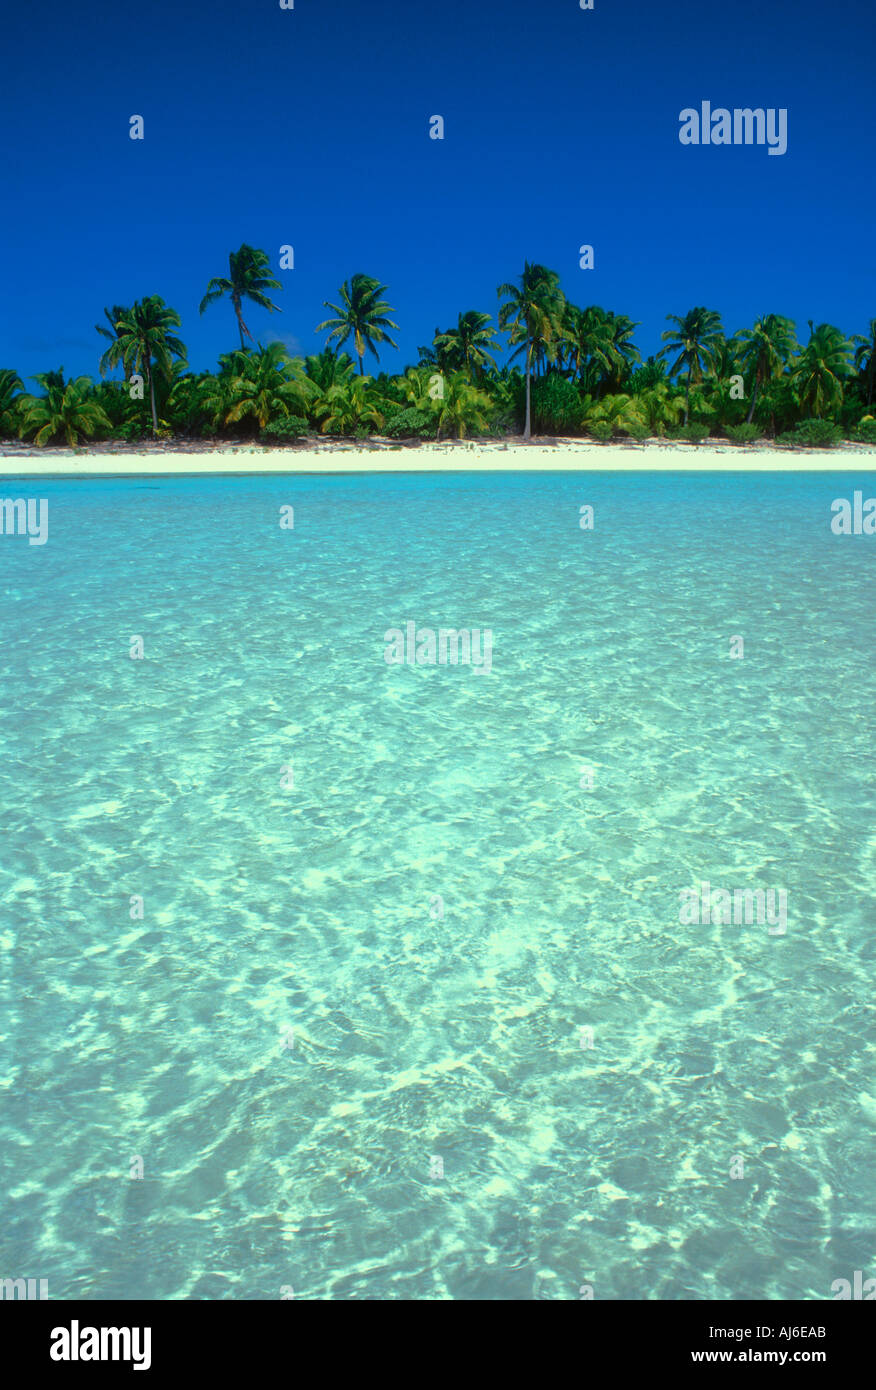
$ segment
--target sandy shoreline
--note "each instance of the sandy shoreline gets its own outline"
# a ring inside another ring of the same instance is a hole
[[[142,446],[137,450],[92,449],[80,451],[69,449],[36,450],[7,445],[0,453],[0,477],[122,476],[216,474],[330,474],[386,472],[547,471],[876,471],[876,448],[856,444],[833,449],[784,449],[767,446],[739,447],[717,441],[698,446],[662,441],[638,445],[618,443],[602,444],[577,440],[553,440],[524,443],[469,442],[397,447],[387,443],[325,445],[294,448],[267,448],[257,445],[224,445],[217,447]]]

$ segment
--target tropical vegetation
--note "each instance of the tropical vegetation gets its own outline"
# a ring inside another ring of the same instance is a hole
[[[843,439],[876,443],[876,318],[851,338],[835,325],[811,323],[804,342],[790,318],[770,312],[729,334],[716,310],[701,306],[668,317],[661,350],[644,362],[634,340],[638,324],[625,314],[596,305],[577,306],[563,291],[558,273],[537,262],[525,262],[521,275],[499,285],[493,313],[486,308],[459,310],[455,322],[419,349],[417,362],[389,373],[380,364],[398,329],[386,283],[357,271],[325,305],[332,314],[315,328],[325,339],[319,351],[294,354],[281,341],[257,342],[242,316],[246,300],[272,313],[280,311],[267,292],[281,289],[266,252],[245,244],[229,254],[228,275],[211,277],[199,306],[200,313],[222,298],[230,299],[240,343],[220,355],[215,371],[191,371],[179,313],[156,294],[104,308],[95,355],[99,376],[66,379],[62,368],[37,375],[32,393],[14,367],[0,368],[0,438],[79,447],[92,440],[199,439],[290,443],[317,436],[403,440],[517,436],[582,436],[600,440],[664,437],[694,441],[719,436],[742,446],[767,437],[787,446],[828,446]]]

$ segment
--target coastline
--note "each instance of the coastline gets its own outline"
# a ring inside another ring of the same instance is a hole
[[[529,442],[461,441],[401,446],[390,441],[337,442],[282,448],[252,445],[142,445],[137,448],[37,449],[5,444],[0,453],[0,477],[182,476],[196,474],[328,474],[413,472],[598,471],[643,472],[783,471],[876,472],[876,448],[851,444],[831,449],[788,449],[767,445],[741,447],[716,441],[700,446],[665,440],[642,443],[601,443],[563,438]]]

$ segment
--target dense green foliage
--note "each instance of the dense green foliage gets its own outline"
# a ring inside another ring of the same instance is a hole
[[[585,407],[580,392],[573,382],[553,371],[533,383],[531,397],[532,422],[537,434],[560,435],[576,434],[581,432],[585,414]]]
[[[290,442],[307,435],[308,431],[308,423],[306,419],[298,416],[291,415],[286,418],[269,422],[260,432],[260,437],[267,442]]]
[[[748,422],[738,425],[727,426],[727,437],[733,444],[752,444],[761,437],[761,432],[757,425]]]
[[[482,310],[467,310],[418,351],[418,361],[398,374],[367,375],[365,357],[380,361],[380,349],[395,347],[386,284],[359,272],[346,281],[316,332],[328,335],[322,351],[295,357],[278,341],[256,345],[242,315],[244,300],[279,313],[266,291],[280,288],[265,252],[245,244],[229,255],[229,275],[210,279],[199,311],[228,296],[234,312],[241,345],[221,355],[216,372],[191,372],[178,314],[157,295],[106,309],[96,331],[105,341],[97,363],[101,379],[65,380],[62,368],[34,378],[41,390],[30,394],[14,368],[0,368],[0,437],[71,446],[90,439],[134,442],[151,438],[259,439],[275,443],[315,436],[421,439],[547,435],[612,440],[727,438],[741,446],[767,437],[795,447],[829,447],[843,439],[876,444],[876,317],[864,333],[848,339],[834,324],[811,324],[804,345],[789,318],[769,313],[728,337],[718,313],[702,306],[669,317],[662,350],[644,363],[633,340],[638,325],[627,316],[596,305],[579,307],[566,298],[556,271],[527,261],[518,280],[499,285],[496,318]],[[498,367],[496,357],[504,347],[510,364]],[[103,379],[118,370],[124,379]]]
[[[413,407],[396,408],[387,415],[384,431],[386,436],[396,439],[425,438],[434,438],[436,433],[436,425],[430,412]]]
[[[702,442],[707,435],[708,431],[706,426],[702,424],[690,423],[682,426],[678,432],[678,437],[687,442],[693,444],[698,444]]]
[[[834,447],[843,441],[843,432],[839,426],[829,420],[821,419],[809,419],[797,423],[792,431],[788,431],[779,435],[776,442],[787,447],[827,448]]]

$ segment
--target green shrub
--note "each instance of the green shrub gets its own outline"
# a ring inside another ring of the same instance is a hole
[[[598,420],[588,426],[590,434],[599,441],[606,442],[612,438],[613,432],[613,428],[610,422],[605,420]]]
[[[129,442],[136,442],[151,437],[151,420],[148,425],[140,420],[129,420],[114,427],[110,436],[113,439]]]
[[[870,418],[864,418],[853,431],[851,436],[854,441],[864,443],[871,443],[876,444],[876,419]]]
[[[628,388],[635,396],[667,380],[666,368],[664,362],[656,360],[652,355],[633,373],[628,384]]]
[[[678,438],[686,442],[693,444],[700,444],[708,434],[708,426],[700,423],[690,423],[680,428],[678,432]]]
[[[261,439],[289,441],[299,438],[307,433],[308,429],[307,421],[301,417],[295,416],[290,416],[268,423],[260,432]]]
[[[413,407],[407,407],[387,416],[383,432],[385,436],[395,439],[402,438],[422,437],[433,438],[436,432],[435,418],[430,413]]]
[[[761,430],[755,423],[744,423],[737,425],[729,425],[726,429],[727,437],[734,443],[744,445],[751,444],[761,437]]]
[[[630,420],[624,427],[626,434],[631,438],[636,441],[642,442],[651,436],[647,425]]]
[[[843,439],[843,433],[840,427],[831,421],[816,419],[809,419],[798,423],[792,431],[786,431],[778,436],[776,442],[783,447],[831,448],[841,443]]]
[[[555,435],[581,431],[583,408],[581,398],[574,384],[559,374],[551,372],[547,376],[533,380],[531,384],[531,407],[532,427],[533,433]]]

